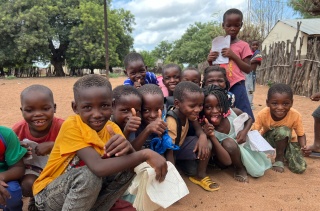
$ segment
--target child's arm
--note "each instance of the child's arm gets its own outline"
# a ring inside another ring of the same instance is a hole
[[[193,151],[196,152],[198,152],[198,159],[203,160],[209,157],[210,156],[210,152],[208,144],[207,136],[206,135],[203,131],[201,126],[198,121],[193,121],[192,123],[195,130],[197,137],[198,135],[198,140],[195,147]]]
[[[297,138],[301,148],[304,148],[306,145],[306,138],[305,134],[302,136],[298,136]]]
[[[131,132],[136,132],[139,127],[140,127],[141,123],[141,118],[136,115],[136,110],[133,108],[131,108],[132,115],[127,122],[125,127],[123,131],[124,136],[125,136],[128,140]]]
[[[159,109],[158,113],[158,117],[156,120],[152,122],[148,125],[146,127],[131,143],[134,149],[138,151],[139,150],[140,150],[149,136],[150,134],[154,133],[160,136],[162,135],[167,128],[167,123],[165,122],[161,119],[162,115],[162,113],[160,109]]]
[[[165,153],[165,157],[167,161],[169,161],[174,165],[175,165],[174,154],[173,155],[173,150],[169,149],[167,149]]]
[[[244,126],[243,130],[239,131],[237,135],[236,139],[239,145],[240,144],[241,144],[245,142],[246,140],[247,133],[248,133],[251,128],[251,127],[253,123],[253,121],[251,117],[249,115],[249,119],[244,123]],[[236,108],[233,108],[233,110],[237,115],[238,116],[242,114],[243,112],[240,110]]]
[[[39,156],[44,156],[50,154],[52,149],[54,145],[54,142],[50,141],[51,142],[46,142],[38,144],[35,148],[35,153]]]
[[[227,57],[233,60],[237,65],[240,69],[242,71],[248,74],[249,73],[251,72],[250,60],[250,56],[247,57],[243,59],[243,60],[234,53],[231,49],[232,48],[223,48],[221,52],[222,54],[222,56]]]
[[[119,172],[136,167],[136,166],[145,161],[152,167],[155,169],[156,175],[156,179],[160,182],[164,180],[167,172],[167,165],[165,159],[160,155],[152,150],[146,149],[135,152],[130,143],[122,136],[114,133],[111,128],[111,133],[112,136],[108,142],[105,147],[105,151],[108,158],[102,159],[100,155],[91,147],[87,147],[77,151],[77,155],[80,159],[84,161],[88,167],[93,173],[99,177],[104,177]],[[109,132],[110,128],[107,125]]]
[[[24,175],[25,171],[25,167],[22,159],[21,158],[18,162],[8,168],[8,170],[0,173],[0,181],[7,182],[16,180],[20,180]]]
[[[218,140],[215,136],[214,131],[214,127],[213,125],[209,123],[209,122],[205,117],[205,125],[203,125],[203,130],[204,132],[211,141],[213,145],[213,149],[218,159],[222,164],[227,166],[232,164],[232,162],[229,154],[222,146]]]

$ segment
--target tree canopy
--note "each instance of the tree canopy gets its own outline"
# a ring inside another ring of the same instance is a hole
[[[290,0],[289,4],[294,10],[300,14],[305,18],[319,18],[320,16],[320,5],[319,1],[313,0]]]
[[[104,51],[103,0],[20,0],[10,1],[0,0],[0,16],[1,20],[0,25],[0,68],[7,67],[18,67],[31,66],[34,61],[51,61],[55,68],[56,76],[65,75],[61,67],[66,61],[70,67],[79,68],[104,68],[105,55]],[[120,65],[124,57],[133,45],[133,40],[131,33],[133,29],[134,17],[130,12],[122,9],[108,9],[109,56],[111,65]]]

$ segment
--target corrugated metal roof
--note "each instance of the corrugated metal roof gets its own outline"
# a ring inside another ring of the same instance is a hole
[[[301,31],[309,35],[319,35],[320,33],[320,18],[315,18],[311,19],[297,19],[279,20],[282,22],[292,27],[297,28],[297,22],[302,22],[300,28]]]

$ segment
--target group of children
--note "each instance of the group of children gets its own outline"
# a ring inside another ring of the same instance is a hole
[[[156,179],[160,182],[164,180],[167,172],[167,160],[174,164],[189,177],[190,181],[208,191],[217,191],[221,186],[206,175],[206,170],[209,162],[214,162],[220,165],[234,167],[234,179],[241,182],[248,182],[248,174],[254,177],[262,176],[267,169],[271,168],[277,172],[283,172],[285,160],[293,173],[303,173],[307,167],[302,155],[309,155],[311,151],[317,151],[320,147],[319,139],[320,135],[316,136],[314,145],[307,147],[305,134],[299,112],[292,108],[293,96],[291,88],[284,84],[275,84],[269,89],[267,97],[267,107],[258,113],[254,120],[245,85],[245,76],[242,72],[250,73],[252,69],[250,62],[252,54],[248,44],[238,39],[237,35],[242,25],[242,12],[236,9],[230,9],[224,14],[223,27],[227,35],[231,35],[231,47],[222,50],[221,54],[230,59],[229,64],[217,66],[212,64],[220,52],[210,52],[207,59],[210,66],[205,69],[203,75],[195,68],[188,68],[182,71],[177,64],[169,64],[164,67],[162,73],[162,81],[168,92],[164,93],[158,85],[157,77],[153,73],[148,72],[141,55],[137,53],[129,53],[124,60],[125,73],[128,77],[124,84],[113,89],[109,81],[104,77],[97,75],[90,75],[80,78],[73,86],[74,99],[72,103],[72,108],[75,114],[64,120],[53,116],[56,110],[52,90],[42,85],[32,85],[21,92],[21,110],[24,120],[13,125],[13,131],[0,125],[0,155],[1,161],[0,172],[0,208],[7,210],[22,210],[22,195],[30,198],[28,210],[109,210],[128,188],[134,176],[132,169],[145,161],[156,170]],[[263,152],[251,152],[244,144],[249,130],[258,130],[262,135],[276,150],[275,162],[271,166],[271,162]],[[237,132],[233,123],[238,116],[244,116],[241,129]],[[259,162],[255,168],[248,160],[254,160],[259,155]],[[37,163],[32,163],[33,159],[44,160],[46,164],[42,166]],[[319,127],[319,110],[313,115]],[[315,94],[311,100],[319,100],[320,94]],[[31,146],[32,141],[37,143]]]

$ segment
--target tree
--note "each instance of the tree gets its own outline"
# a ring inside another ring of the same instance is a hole
[[[196,22],[194,25],[190,25],[189,27],[179,40],[174,42],[174,46],[171,54],[171,58],[179,63],[186,63],[190,65],[194,66],[201,62],[205,60],[211,47],[211,42],[214,37],[224,34],[221,27],[217,22],[213,22],[203,23]]]
[[[320,17],[320,4],[318,0],[290,0],[289,4],[294,10],[300,14],[305,18],[315,18]]]
[[[145,50],[141,51],[138,53],[141,54],[142,58],[143,57],[145,65],[149,68],[153,68],[155,65],[157,58],[153,56],[154,55],[150,52]]]
[[[161,41],[157,47],[155,47],[155,48],[152,52],[153,56],[156,58],[161,59],[164,63],[168,57],[171,53],[173,48],[173,44],[167,41]]]

